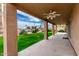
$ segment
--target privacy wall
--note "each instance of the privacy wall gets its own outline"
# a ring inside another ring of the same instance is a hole
[[[70,40],[72,44],[72,45],[75,50],[78,56],[79,54],[79,4],[76,4],[73,11],[70,21],[70,26],[71,36]]]

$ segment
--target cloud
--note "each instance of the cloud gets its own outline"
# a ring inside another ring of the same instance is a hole
[[[19,28],[23,28],[26,24],[27,23],[23,21],[17,20],[17,27]]]
[[[37,23],[41,22],[41,19],[39,19],[28,14],[21,11],[17,10],[17,19],[22,21],[31,22],[36,22],[34,23],[38,22]]]
[[[36,18],[26,13],[22,12],[18,10],[17,11],[17,24],[18,28],[24,28],[26,26],[24,25],[35,26],[41,26],[39,25],[43,26],[43,21],[42,23],[41,19]],[[48,28],[51,28],[52,26],[49,22],[48,24]]]
[[[26,26],[24,25],[33,26],[39,26],[43,24],[39,23],[34,23],[26,22],[18,20],[17,21],[17,26],[18,28],[22,28],[22,29]]]

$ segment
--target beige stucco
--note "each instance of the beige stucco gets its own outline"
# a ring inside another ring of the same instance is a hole
[[[2,30],[3,32],[2,27],[2,20],[0,15],[0,35],[2,35]]]
[[[2,28],[2,12],[1,8],[2,8],[0,3],[0,36],[1,36],[3,31]]]
[[[3,22],[3,29],[4,27],[3,31],[4,43],[4,55],[9,56],[16,56],[17,54],[17,50],[18,52],[17,47],[17,27],[16,14],[16,7],[10,4],[4,4],[3,8],[4,12],[2,13],[3,17],[2,15],[3,19],[2,18]]]
[[[71,36],[70,40],[72,44],[72,45],[74,48],[78,56],[79,54],[79,4],[76,4],[72,15],[70,20],[71,24],[70,26]]]
[[[44,21],[44,39],[48,39],[48,22],[46,21]]]
[[[52,34],[55,35],[54,25],[52,23]]]

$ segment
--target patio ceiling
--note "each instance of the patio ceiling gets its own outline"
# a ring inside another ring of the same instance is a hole
[[[42,19],[48,21],[52,23],[59,24],[65,24],[70,17],[71,14],[73,10],[73,8],[75,4],[67,3],[62,3],[64,4],[60,3],[62,4],[56,3],[16,3],[13,5],[17,6],[17,9],[21,10],[34,16]],[[44,15],[42,14],[47,13],[49,13],[49,10],[54,10],[60,14],[61,14],[61,16],[54,19],[55,20],[50,20],[44,19]]]

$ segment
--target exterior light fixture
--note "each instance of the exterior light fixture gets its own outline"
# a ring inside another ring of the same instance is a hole
[[[50,10],[48,14],[44,14],[46,18],[47,19],[51,19],[52,20],[56,18],[57,16],[61,16],[61,14],[58,14],[56,11]]]

